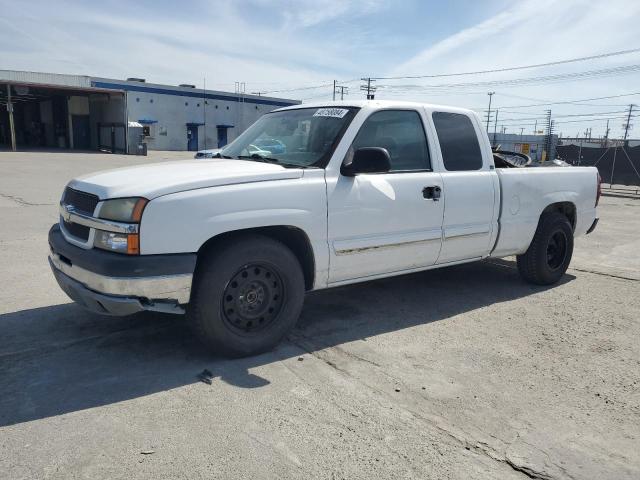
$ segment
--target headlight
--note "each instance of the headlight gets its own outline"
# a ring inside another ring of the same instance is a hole
[[[130,223],[139,223],[148,200],[140,197],[131,197],[104,201],[99,212],[99,218],[107,220]],[[96,230],[94,241],[94,246],[105,250],[133,255],[139,254],[139,233],[119,233]]]
[[[122,198],[104,201],[100,209],[99,218],[116,221],[130,223],[132,222],[139,223],[144,209],[149,200],[139,197],[131,197],[129,198]]]
[[[133,255],[139,254],[139,238],[138,234],[129,234],[109,232],[98,230],[96,230],[94,241],[94,246],[106,250]]]

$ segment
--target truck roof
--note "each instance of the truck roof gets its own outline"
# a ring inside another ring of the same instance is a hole
[[[449,112],[469,114],[476,115],[473,110],[460,107],[418,102],[414,102],[391,100],[342,100],[338,101],[319,101],[300,104],[278,109],[273,111],[280,111],[304,108],[321,108],[352,107],[377,109],[400,108],[416,108],[423,107],[428,109]]]

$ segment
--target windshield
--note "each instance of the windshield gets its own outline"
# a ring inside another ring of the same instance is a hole
[[[262,161],[269,161],[287,166],[300,167],[324,167],[338,142],[358,109],[349,107],[341,108],[303,108],[270,113],[263,116],[221,152],[221,156]]]

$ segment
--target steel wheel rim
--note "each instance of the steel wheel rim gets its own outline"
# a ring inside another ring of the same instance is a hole
[[[246,335],[261,331],[272,325],[282,309],[285,291],[281,276],[274,266],[260,263],[251,263],[244,266],[235,273],[226,284],[221,302],[221,311],[224,322],[229,329],[239,334]]]
[[[547,265],[553,270],[557,270],[563,265],[567,255],[568,246],[568,242],[566,234],[563,231],[559,230],[552,234],[547,245]]]

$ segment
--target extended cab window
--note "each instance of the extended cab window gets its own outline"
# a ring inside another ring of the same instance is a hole
[[[445,169],[449,171],[456,171],[477,170],[482,168],[482,156],[476,132],[470,119],[467,115],[444,112],[434,112],[432,117],[434,122],[443,158]]]
[[[387,110],[374,113],[366,119],[356,137],[348,154],[351,157],[357,148],[370,147],[381,147],[388,150],[391,161],[391,172],[398,171],[427,170],[431,168],[426,136],[420,116],[416,111],[402,110]],[[346,164],[351,160],[347,157]]]

